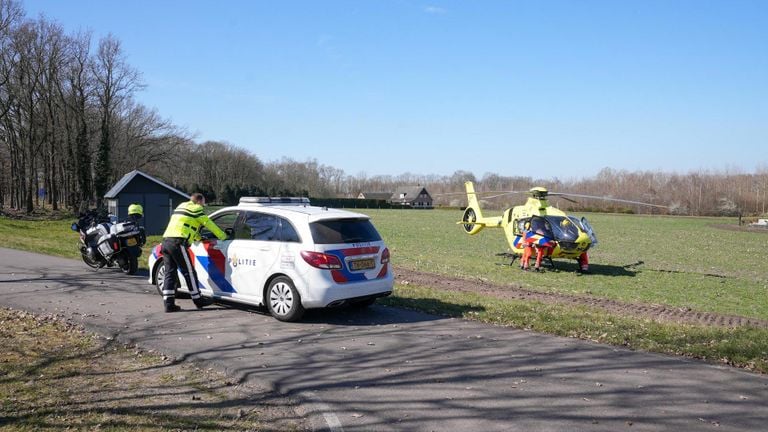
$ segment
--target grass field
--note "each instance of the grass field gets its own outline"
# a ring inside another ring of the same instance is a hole
[[[629,302],[661,304],[723,314],[768,319],[768,268],[766,261],[768,234],[730,231],[714,227],[723,224],[736,225],[735,218],[695,218],[602,214],[587,215],[598,236],[599,246],[590,251],[591,274],[583,276],[576,274],[576,261],[554,260],[561,270],[542,273],[522,272],[516,267],[500,266],[509,260],[494,254],[508,250],[502,229],[486,229],[474,236],[468,236],[455,222],[461,218],[460,211],[365,210],[388,243],[394,265],[416,270],[466,278],[480,278],[494,283],[520,285],[528,289],[553,292],[590,294]]]
[[[45,221],[30,221],[4,218],[0,216],[0,246],[14,249],[25,250],[39,253],[77,259],[81,259],[78,247],[79,241],[79,234],[71,230],[70,225],[77,220],[73,218]],[[142,256],[139,260],[139,267],[147,269],[146,258],[151,248],[162,240],[160,236],[149,236],[143,250]]]

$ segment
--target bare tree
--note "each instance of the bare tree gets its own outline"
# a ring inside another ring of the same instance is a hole
[[[97,149],[94,180],[95,192],[98,198],[102,198],[110,182],[114,177],[111,166],[111,152],[114,144],[113,131],[115,127],[114,121],[116,117],[135,92],[143,87],[141,80],[140,73],[127,63],[119,41],[113,35],[109,35],[100,40],[96,56],[91,65],[93,75],[96,82],[96,91],[100,112],[100,137]]]
[[[90,135],[88,123],[88,113],[95,93],[94,84],[89,67],[91,37],[89,33],[80,33],[70,37],[68,47],[68,59],[66,69],[58,87],[60,96],[65,106],[63,110],[66,147],[68,162],[66,169],[69,173],[70,184],[71,190],[67,197],[68,205],[72,208],[77,208],[93,200],[92,154],[90,147]]]
[[[113,140],[112,165],[121,167],[125,171],[137,169],[145,170],[151,167],[155,169],[170,169],[172,165],[171,160],[178,152],[182,144],[190,140],[188,134],[174,125],[168,120],[161,118],[156,110],[151,110],[144,106],[128,100],[124,114],[115,123],[116,135]]]

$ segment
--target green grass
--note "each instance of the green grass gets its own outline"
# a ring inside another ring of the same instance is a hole
[[[37,221],[19,220],[0,217],[0,246],[15,249],[69,258],[80,259],[79,244],[79,234],[71,230],[71,224],[77,220],[75,218],[49,221]],[[161,241],[161,236],[149,236],[139,261],[140,268],[147,269],[147,257],[152,247]]]
[[[549,304],[531,301],[501,300],[482,295],[441,291],[429,288],[408,285],[396,287],[395,295],[378,301],[387,305],[414,309],[448,316],[465,318],[498,325],[510,326],[563,336],[572,337],[631,348],[703,359],[718,363],[723,363],[768,374],[768,330],[744,327],[734,329],[661,323],[645,319],[615,316],[600,310],[586,307],[569,307],[558,304]]]
[[[457,211],[365,210],[389,245],[394,266],[446,275],[485,280],[499,284],[519,285],[533,290],[571,294],[587,294],[635,303],[655,303],[723,314],[768,319],[768,281],[765,250],[768,234],[731,231],[715,228],[713,224],[736,224],[736,218],[693,218],[631,215],[591,214],[587,215],[599,238],[599,246],[590,251],[591,275],[577,276],[575,261],[555,260],[560,270],[542,273],[521,272],[515,267],[497,265],[509,261],[494,254],[508,250],[502,229],[486,229],[474,236],[469,236],[455,223],[462,215]]]

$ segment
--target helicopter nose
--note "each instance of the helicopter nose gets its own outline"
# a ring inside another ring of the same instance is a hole
[[[585,252],[590,248],[591,244],[591,239],[586,235],[582,233],[576,241],[577,250],[582,251],[580,252]]]

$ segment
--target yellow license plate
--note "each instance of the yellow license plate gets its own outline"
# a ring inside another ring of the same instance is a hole
[[[352,271],[372,269],[375,268],[375,261],[372,257],[368,259],[355,260],[349,262],[349,267]]]
[[[126,241],[127,246],[134,246],[137,244],[137,240],[134,238],[128,238]]]

